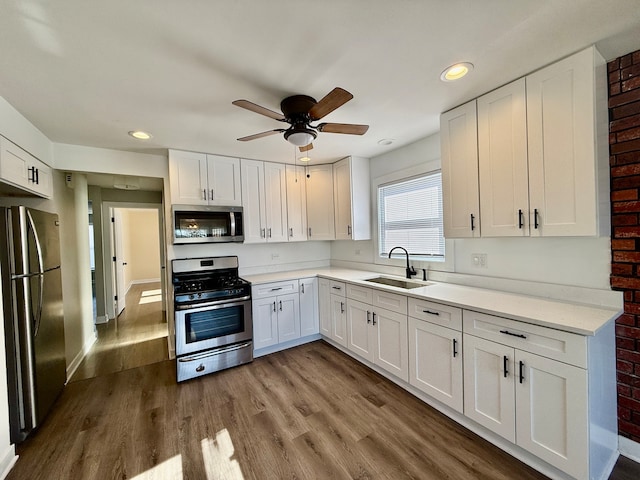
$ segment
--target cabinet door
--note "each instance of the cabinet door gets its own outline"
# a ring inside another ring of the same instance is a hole
[[[321,277],[318,281],[318,301],[319,323],[319,329],[321,334],[328,337],[331,337],[331,321],[333,305],[331,299],[331,285],[330,280]]]
[[[376,331],[375,364],[407,382],[408,380],[408,333],[407,318],[406,314],[401,314],[381,309],[377,309],[372,314],[372,324]]]
[[[264,162],[265,203],[267,236],[267,242],[284,242],[288,241],[287,222],[286,173],[284,164]]]
[[[5,138],[0,137],[0,180],[4,181],[22,189],[24,189],[46,198],[51,198],[53,194],[52,173],[52,169],[24,150]]]
[[[318,280],[315,278],[300,279],[300,288],[299,292],[300,300],[300,336],[306,336],[319,333],[318,294]]]
[[[526,77],[529,175],[531,219],[531,235],[548,236],[597,235],[597,198],[595,144],[596,140],[594,132],[595,119],[594,50],[588,49],[538,71]]]
[[[254,349],[259,349],[274,345],[278,343],[277,302],[275,297],[254,300],[252,303],[252,310],[254,337]]]
[[[241,188],[240,159],[214,155],[207,155],[208,179],[208,190],[209,204],[213,205],[234,206],[242,206]]]
[[[587,372],[583,369],[533,354],[516,350],[516,397],[517,413],[516,418],[517,444],[538,457],[576,478],[588,478],[589,470],[587,459],[589,445],[588,416],[588,401]]]
[[[528,214],[529,204],[526,116],[525,81],[521,79],[496,90],[477,99],[478,133],[478,142],[481,230],[483,237],[507,236],[528,236],[529,232]]]
[[[464,414],[468,417],[510,441],[515,443],[515,418],[514,365],[514,349],[506,346],[470,335],[464,335],[463,341],[464,383]]]
[[[295,339],[300,338],[300,321],[299,298],[298,292],[294,294],[283,295],[277,296],[277,314],[278,318],[277,322],[278,326],[278,341],[280,343]]]
[[[374,362],[375,334],[375,330],[372,326],[372,309],[370,305],[351,299],[347,299],[347,327],[348,331],[347,338],[347,347],[353,352],[371,362]]]
[[[172,204],[208,205],[207,178],[207,160],[205,154],[192,152],[169,150],[169,162],[170,172],[169,176],[171,193],[171,200]]]
[[[344,297],[333,294],[331,294],[331,328],[330,337],[339,344],[347,348],[346,298]]]
[[[265,201],[265,183],[263,162],[259,161],[241,159],[241,166],[242,200],[243,212],[244,243],[263,243],[267,241]]]
[[[412,385],[446,405],[461,413],[463,412],[463,376],[461,332],[409,317],[409,381]]]
[[[476,102],[475,100],[442,114],[440,118],[441,136],[441,150],[443,194],[443,216],[445,237],[450,238],[479,237],[480,233],[477,134]]]
[[[329,164],[321,164],[307,167],[306,191],[307,197],[307,218],[308,240],[331,240],[335,239],[333,192],[333,165]]]
[[[34,166],[36,169],[36,180],[35,185],[32,186],[32,189],[41,196],[47,198],[51,198],[53,195],[53,186],[52,169],[48,166],[36,159]]]
[[[304,166],[297,166],[287,165],[286,170],[287,188],[286,186],[287,205],[288,241],[302,241],[307,240],[307,221],[306,198],[306,179]]]
[[[346,158],[334,164],[333,170],[334,192],[335,224],[335,238],[338,240],[350,240],[352,231],[352,217],[351,184],[350,159]]]

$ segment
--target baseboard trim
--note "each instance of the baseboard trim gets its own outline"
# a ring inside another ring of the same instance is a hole
[[[154,283],[158,283],[162,280],[159,278],[153,278],[151,279],[146,279],[132,280],[130,284],[129,288],[133,285],[139,284]]]
[[[4,480],[17,461],[18,457],[15,453],[15,445],[9,445],[0,460],[0,479]]]
[[[83,360],[97,340],[97,336],[94,334],[93,338],[89,339],[78,353],[74,358],[67,368],[67,382],[69,381]]]
[[[104,316],[97,316],[94,323],[97,325],[98,324],[103,324],[108,323],[109,319],[107,315],[102,315]]]
[[[619,436],[619,448],[620,454],[636,462],[640,463],[640,443],[634,441],[622,436]]]

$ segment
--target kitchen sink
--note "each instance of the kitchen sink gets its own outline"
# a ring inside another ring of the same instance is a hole
[[[407,280],[397,279],[385,277],[373,277],[375,278],[365,279],[364,281],[406,289],[412,289],[432,285],[432,283],[428,282],[424,282],[420,283]]]

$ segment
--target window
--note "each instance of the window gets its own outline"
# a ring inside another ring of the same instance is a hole
[[[438,172],[382,185],[378,187],[379,256],[387,257],[390,249],[396,246],[402,246],[414,257],[428,257],[432,259],[444,259],[445,245],[443,230],[443,218],[441,174]]]

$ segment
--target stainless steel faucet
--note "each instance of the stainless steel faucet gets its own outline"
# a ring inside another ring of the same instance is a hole
[[[406,258],[406,278],[411,279],[411,277],[417,274],[413,266],[410,266],[409,261],[409,253],[404,247],[398,246],[392,248],[389,252],[388,257],[391,258],[391,255],[394,250],[399,249],[403,250],[405,252]]]

